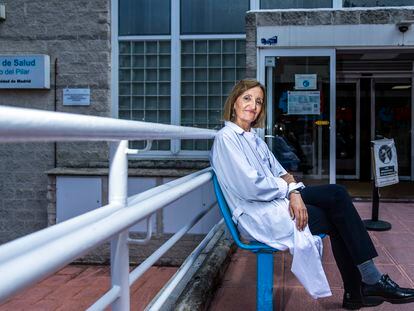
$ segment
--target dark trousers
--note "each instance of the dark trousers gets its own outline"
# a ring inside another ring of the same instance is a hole
[[[330,185],[312,186],[308,186],[301,191],[301,194],[308,211],[309,221],[309,228],[314,235],[322,233],[328,234],[330,238],[332,250],[343,280],[345,289],[351,291],[359,288],[361,281],[361,277],[357,265],[378,256],[370,237],[360,217],[355,208],[347,191],[343,186],[331,184]]]

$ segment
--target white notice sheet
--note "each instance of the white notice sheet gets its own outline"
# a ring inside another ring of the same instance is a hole
[[[288,114],[305,115],[307,114],[318,115],[320,114],[320,91],[288,91]]]

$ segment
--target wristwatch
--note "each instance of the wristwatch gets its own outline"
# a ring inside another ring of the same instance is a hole
[[[292,193],[297,194],[301,194],[299,193],[301,192],[296,189],[293,190],[289,192],[289,198]]]

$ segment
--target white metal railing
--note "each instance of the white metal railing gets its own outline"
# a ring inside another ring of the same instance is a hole
[[[111,289],[91,306],[89,310],[102,310],[111,304],[114,311],[130,309],[129,287],[212,208],[214,204],[195,216],[193,220],[175,234],[139,266],[130,273],[128,242],[135,243],[128,238],[128,228],[162,208],[211,180],[212,176],[211,167],[127,198],[128,154],[132,152],[128,147],[128,140],[183,139],[209,139],[214,137],[216,131],[203,129],[115,119],[38,110],[0,106],[0,142],[112,141],[111,146],[109,169],[109,204],[98,209],[0,246],[0,302],[14,294],[55,272],[75,259],[111,238]],[[172,290],[179,280],[193,263],[195,258],[217,229],[217,225],[188,258],[151,309],[165,301],[165,295]]]

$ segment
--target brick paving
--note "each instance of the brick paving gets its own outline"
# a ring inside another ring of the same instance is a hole
[[[103,266],[69,265],[55,274],[0,305],[0,311],[14,311],[25,310],[44,311],[48,310],[73,311],[84,310],[94,302],[109,289],[109,267]],[[379,254],[375,261],[381,270],[389,275],[402,286],[414,287],[414,203],[381,203],[380,210],[380,219],[390,222],[393,227],[391,231],[370,233]],[[325,246],[323,260],[325,270],[333,292],[333,297],[315,300],[309,297],[290,271],[291,256],[286,252],[280,252],[275,255],[274,300],[275,309],[291,311],[334,310],[342,310],[341,306],[343,290],[339,273],[336,267],[327,236],[324,240]],[[231,263],[210,307],[210,311],[255,310],[256,268],[255,256],[245,251],[237,251],[232,258]],[[143,310],[170,277],[176,272],[177,268],[171,267],[151,267],[131,289],[131,310]],[[369,310],[414,310],[414,304],[400,305],[392,305],[388,303],[384,303]],[[355,203],[363,220],[371,217],[371,203]]]
[[[382,272],[387,273],[402,286],[414,287],[414,203],[380,203],[380,219],[390,222],[393,226],[390,231],[382,232],[369,232],[380,255],[374,260]],[[280,252],[275,254],[274,268],[275,272],[274,279],[274,304],[275,310],[299,311],[326,310],[344,310],[341,308],[343,289],[340,275],[336,265],[330,248],[328,236],[324,241],[324,247],[323,264],[333,293],[331,297],[317,300],[313,300],[306,292],[290,271],[291,257],[288,252]],[[256,261],[255,256],[249,252],[238,250],[233,257],[228,270],[211,306],[209,311],[220,311],[241,310],[246,311],[255,310],[256,290]],[[370,310],[414,310],[414,304],[394,305],[387,303],[368,309]],[[371,215],[371,203],[355,203],[362,218],[369,219]]]
[[[69,265],[58,272],[12,298],[0,305],[0,311],[50,311],[54,310],[65,311],[74,311],[85,310],[104,294],[110,287],[109,266]],[[131,287],[131,310],[144,310],[146,306],[174,273],[178,269],[174,267],[152,267]]]

